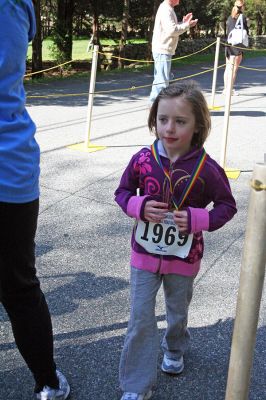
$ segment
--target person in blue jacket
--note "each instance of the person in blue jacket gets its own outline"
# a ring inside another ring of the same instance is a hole
[[[10,319],[16,344],[27,365],[33,374],[35,381],[35,398],[50,400],[68,398],[70,388],[66,379],[62,373],[56,369],[53,353],[53,339],[51,319],[48,307],[43,293],[40,288],[40,283],[36,275],[35,262],[35,236],[37,225],[39,202],[39,196],[40,150],[35,138],[36,127],[25,108],[25,94],[23,82],[28,43],[33,39],[36,28],[34,8],[31,0],[0,0],[0,157],[0,299]],[[22,396],[18,392],[17,399]]]

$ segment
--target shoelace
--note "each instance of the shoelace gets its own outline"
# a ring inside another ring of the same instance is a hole
[[[125,398],[125,400],[136,400],[137,399],[136,394],[132,393],[128,393]]]
[[[60,399],[62,397],[63,399],[63,394],[59,388],[58,393],[59,396],[55,397],[55,393],[56,391],[47,386],[44,386],[43,391],[41,393],[41,400],[49,400],[57,398]],[[60,392],[62,393],[59,393]],[[52,396],[54,397],[51,397]]]
[[[46,386],[45,386],[42,391],[41,394],[41,400],[49,400],[49,397],[48,397],[50,389]]]

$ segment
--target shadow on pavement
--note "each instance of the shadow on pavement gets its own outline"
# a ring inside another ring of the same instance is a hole
[[[185,358],[185,371],[178,377],[172,377],[160,372],[160,364],[163,356],[160,351],[158,370],[158,382],[157,389],[154,395],[154,400],[173,400],[177,399],[190,400],[223,400],[226,386],[228,364],[230,352],[230,345],[233,326],[233,319],[227,319],[208,326],[191,328],[191,348]],[[120,335],[93,341],[88,336],[88,343],[80,345],[73,343],[65,345],[62,342],[56,352],[56,360],[58,367],[64,371],[68,378],[72,389],[71,400],[94,400],[119,399],[121,394],[118,382],[118,368],[121,349],[123,344],[124,336]],[[14,367],[11,371],[0,371],[0,382],[9,382],[8,385],[0,385],[0,399],[27,400],[31,397],[32,384],[30,375],[26,367],[18,368]],[[250,395],[249,400],[265,400],[265,365],[262,352],[258,348],[264,348],[264,339],[266,332],[266,327],[258,328],[257,337],[257,343],[254,360],[254,369],[252,374]],[[108,326],[96,328],[99,333],[127,327],[125,323]],[[63,337],[55,334],[55,341],[67,338],[76,338],[76,333],[72,332]],[[78,335],[89,335],[97,330],[89,329],[78,333]],[[159,316],[158,320],[163,320],[165,316]],[[23,388],[19,396],[17,392]],[[164,330],[160,330],[161,337]]]

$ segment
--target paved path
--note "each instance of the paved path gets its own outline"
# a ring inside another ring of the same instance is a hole
[[[90,153],[70,150],[67,145],[84,141],[87,104],[87,96],[29,99],[28,108],[38,127],[37,137],[42,150],[41,205],[37,238],[37,269],[53,316],[56,362],[69,379],[72,389],[71,400],[115,400],[120,398],[117,370],[129,313],[129,246],[132,221],[125,217],[114,203],[113,194],[121,174],[131,155],[138,150],[138,145],[151,143],[153,139],[146,127],[149,88],[128,92],[120,92],[95,96],[91,134],[91,142],[107,146],[106,150]],[[230,181],[238,206],[238,213],[234,220],[219,231],[205,235],[206,249],[201,271],[196,279],[189,321],[192,337],[191,348],[186,357],[186,369],[179,378],[169,378],[158,371],[158,389],[153,400],[224,400],[231,337],[234,319],[246,219],[251,172],[256,162],[263,162],[266,151],[265,120],[266,112],[266,73],[241,70],[237,82],[241,95],[233,98],[228,141],[227,166],[243,170],[238,179]],[[32,378],[16,348],[5,311],[0,307],[0,400],[28,400],[32,398]],[[266,356],[265,337],[266,312],[265,295],[262,301],[249,400],[266,400]],[[143,85],[152,82],[152,72],[131,72],[115,73],[98,76],[96,91]],[[88,90],[88,79],[74,79],[68,82],[62,81],[27,86],[28,94],[83,93]],[[223,108],[212,113],[212,132],[205,146],[215,159],[219,160],[221,149],[221,136],[223,125]],[[157,304],[158,323],[161,335],[165,326],[165,313],[162,294],[160,291]],[[210,100],[212,75],[208,73],[197,77],[209,102]],[[207,65],[173,69],[175,77],[184,76],[212,67]],[[222,71],[219,71],[215,105],[223,107],[222,84]],[[266,57],[245,60],[243,65],[265,69]]]

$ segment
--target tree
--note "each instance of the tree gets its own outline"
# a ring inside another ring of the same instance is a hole
[[[52,33],[54,42],[53,52],[57,62],[64,62],[72,59],[72,34],[89,36],[93,33],[93,44],[100,44],[100,35],[104,33],[106,37],[112,37],[113,33],[112,29],[104,30],[103,27],[111,23],[116,31],[115,38],[119,38],[120,23],[122,26],[120,40],[120,58],[124,56],[125,47],[129,26],[133,33],[147,39],[151,57],[151,42],[155,17],[158,7],[162,0],[119,0],[32,0],[35,4],[37,27],[37,35],[33,42],[33,49],[32,70],[37,71],[42,69],[41,51],[43,38]],[[191,11],[196,19],[198,17],[197,34],[215,36],[220,32],[221,25],[225,31],[227,19],[230,13],[235,0],[187,0],[179,5],[176,9],[178,20],[181,21],[183,16]],[[246,8],[245,13],[251,20],[251,32],[260,35],[265,34],[266,28],[266,0],[245,0]],[[182,34],[181,39],[187,36]]]
[[[119,53],[119,58],[120,56],[118,63],[119,67],[122,68],[124,67],[124,61],[120,59],[125,57],[125,48],[127,37],[128,24],[129,6],[129,0],[125,0],[123,1],[124,7],[123,11],[122,24],[121,35]]]
[[[246,5],[246,9],[248,14],[255,23],[255,29],[256,35],[260,35],[265,34],[266,30],[266,0],[247,0]]]
[[[32,72],[35,72],[40,71],[43,69],[42,60],[42,34],[41,21],[40,0],[34,0],[33,4],[34,4],[35,13],[36,19],[36,33],[35,37],[32,42]],[[43,76],[43,72],[38,74],[31,75],[33,79],[39,78]]]
[[[42,29],[42,35],[43,39],[51,35],[53,26],[56,18],[57,6],[57,1],[55,0],[42,0],[40,1],[41,5],[41,9]]]
[[[61,62],[70,61],[72,58],[72,42],[73,22],[74,0],[57,0],[57,13],[53,38],[56,46],[55,54],[56,54],[57,61]]]
[[[130,2],[129,19],[129,24],[133,30],[138,31],[141,35],[143,37],[147,38],[148,36],[148,31],[150,24],[151,17],[153,13],[154,1],[156,0],[147,0],[144,2],[141,0],[131,0]],[[157,0],[160,2],[162,1]]]
[[[122,16],[122,5],[121,1],[113,0],[91,0],[87,2],[87,12],[91,15],[92,19],[92,26],[93,44],[100,45],[100,19],[112,18],[116,18],[117,20],[121,20]]]
[[[152,50],[152,38],[154,26],[155,19],[158,8],[160,4],[160,0],[154,0],[153,9],[152,18],[151,16],[149,29],[148,44],[148,51],[149,57],[151,60]]]
[[[96,0],[92,0],[91,3],[92,13],[92,17],[93,19],[92,26],[93,44],[95,45],[99,45],[100,43],[99,30],[99,2]]]

